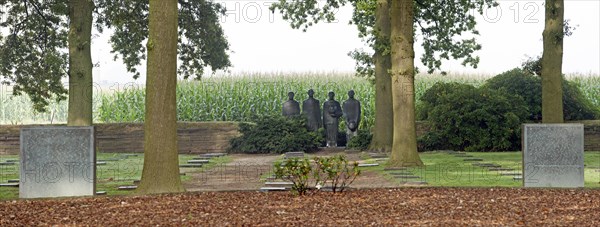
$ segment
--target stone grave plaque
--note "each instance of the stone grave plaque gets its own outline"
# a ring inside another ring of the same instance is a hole
[[[522,179],[525,187],[548,187],[569,188],[584,187],[584,129],[583,124],[523,124],[522,148],[523,162],[523,174]]]
[[[95,148],[94,127],[39,126],[22,128],[20,135],[20,177],[19,198],[26,198],[62,197],[73,196],[92,196],[95,192],[96,163]]]

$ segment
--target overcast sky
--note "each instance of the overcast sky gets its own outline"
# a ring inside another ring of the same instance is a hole
[[[351,50],[364,47],[362,41],[358,38],[355,26],[348,24],[352,13],[351,7],[345,7],[336,14],[338,20],[334,23],[321,23],[309,28],[307,32],[292,29],[277,13],[271,14],[267,7],[274,1],[236,1],[224,0],[219,2],[224,3],[228,10],[227,17],[222,18],[221,22],[231,46],[231,61],[233,66],[230,70],[235,73],[244,72],[289,72],[326,71],[353,72],[355,62],[346,54]],[[543,1],[509,1],[499,0],[501,6],[487,10],[485,15],[478,17],[477,27],[481,35],[477,38],[484,48],[476,54],[482,58],[478,69],[463,67],[458,62],[450,61],[443,64],[442,69],[451,72],[486,74],[496,74],[518,66],[529,56],[542,55],[542,33],[544,26],[544,12]],[[600,0],[565,0],[565,18],[570,20],[570,25],[577,26],[572,36],[565,39],[564,48],[563,69],[564,73],[598,74],[600,69]],[[98,82],[124,82],[133,81],[131,75],[126,73],[125,68],[120,60],[114,61],[108,42],[108,34],[101,34],[93,39],[92,51],[93,61],[101,66],[94,69],[94,79]],[[418,38],[415,47],[417,57],[416,62],[420,65],[419,57],[423,51]],[[144,82],[145,65],[140,67],[142,78],[137,82]]]

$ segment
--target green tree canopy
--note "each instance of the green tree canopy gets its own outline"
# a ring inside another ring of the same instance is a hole
[[[33,102],[35,110],[44,111],[49,99],[65,100],[67,91],[62,84],[61,79],[67,76],[69,71],[67,45],[67,40],[69,25],[69,0],[30,0],[26,1],[12,0],[0,0],[0,16],[6,19],[0,23],[0,28],[3,32],[0,36],[0,76],[4,79],[3,83],[13,85],[13,95],[27,94]],[[180,62],[178,73],[185,78],[193,77],[200,78],[206,67],[210,66],[213,71],[226,68],[231,65],[228,54],[229,46],[218,19],[220,14],[224,14],[224,9],[220,4],[203,0],[178,0],[178,18],[179,30],[178,55]],[[132,73],[135,79],[141,74],[135,69],[145,57],[146,48],[143,42],[148,36],[148,0],[130,0],[118,1],[96,0],[94,12],[94,27],[101,32],[108,28],[114,31],[110,39],[115,57],[121,56],[128,71]]]

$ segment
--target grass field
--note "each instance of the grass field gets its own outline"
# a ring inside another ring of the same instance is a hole
[[[428,186],[461,187],[522,187],[522,181],[513,179],[513,176],[503,176],[494,171],[489,171],[485,168],[471,165],[474,162],[466,162],[462,160],[465,158],[455,157],[445,152],[427,152],[421,154],[421,158],[426,167],[409,168],[409,172],[420,177],[418,180],[427,181]],[[500,165],[504,168],[513,168],[514,170],[505,172],[522,173],[522,152],[477,152],[475,153],[468,153],[475,157],[484,159],[483,163],[491,163]],[[586,152],[584,156],[585,163],[584,178],[586,188],[600,188],[600,172],[595,171],[600,168],[600,152]],[[408,180],[393,178],[389,171],[384,171],[384,164],[376,167],[367,167],[366,170],[378,171],[389,179],[400,182]],[[375,160],[366,160],[368,161],[375,162]]]
[[[281,114],[281,104],[286,100],[288,91],[296,92],[296,101],[307,99],[306,91],[311,88],[315,90],[315,97],[323,102],[326,98],[329,91],[335,91],[336,99],[341,102],[347,98],[347,91],[351,89],[355,90],[357,99],[361,101],[364,119],[361,128],[367,128],[373,124],[375,91],[373,85],[369,81],[355,77],[351,74],[335,73],[254,73],[256,74],[236,75],[205,78],[201,81],[180,81],[178,88],[178,117],[180,121],[246,121],[252,119],[257,115]],[[106,88],[96,87],[93,101],[94,117],[94,122],[139,122],[143,120],[144,104],[143,86],[132,84],[117,85]],[[67,102],[52,103],[48,113],[36,114],[31,109],[31,105],[27,97],[13,97],[9,95],[10,89],[5,86],[0,88],[0,124],[62,123],[66,122]],[[430,87],[437,82],[458,82],[471,84],[477,86],[483,84],[491,75],[450,74],[445,76],[439,75],[417,75],[415,85],[415,95],[417,99]],[[600,107],[600,75],[567,75],[567,79],[576,83],[593,103]]]
[[[98,161],[106,161],[106,165],[98,165],[97,168],[96,178],[97,182],[96,187],[96,191],[106,191],[108,195],[128,195],[134,193],[133,191],[122,190],[118,190],[118,186],[123,186],[134,185],[134,181],[141,179],[143,164],[143,154],[124,154],[100,153],[96,156]],[[0,183],[5,183],[9,180],[14,179],[19,179],[19,165],[12,165],[10,166],[0,166]],[[230,157],[224,156],[225,157],[212,158],[208,164],[204,164],[201,168],[181,168],[181,172],[194,172],[207,170],[219,165],[232,161]],[[0,200],[11,199],[18,198],[18,188],[14,187],[0,187]],[[18,155],[2,155],[0,158],[0,163],[10,160],[18,160]],[[198,155],[179,155],[179,163],[185,163]],[[191,179],[187,174],[180,177],[184,182]]]

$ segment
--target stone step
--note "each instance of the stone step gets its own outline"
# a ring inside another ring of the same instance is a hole
[[[505,176],[522,176],[522,173],[514,172],[503,172],[505,173],[500,173],[500,175]]]
[[[200,164],[182,164],[178,166],[181,168],[200,168],[204,165]]]
[[[210,158],[219,157],[225,156],[228,154],[224,153],[208,153],[204,154],[200,154],[199,158],[200,157],[212,157]]]
[[[98,191],[97,190],[96,195],[105,195],[108,193],[105,191]]]
[[[265,182],[265,187],[277,187],[292,188],[293,184],[293,182],[280,182],[274,181],[276,182]]]
[[[388,155],[383,153],[369,153],[369,156],[372,158],[388,158]]]
[[[275,191],[286,191],[290,190],[284,187],[262,187],[261,186],[260,191],[264,192]]]
[[[515,169],[509,168],[488,168],[489,171],[512,171]]]
[[[388,174],[396,176],[397,175],[415,175],[411,172],[408,172],[405,171],[401,172],[389,172]]]
[[[408,168],[406,167],[388,167],[384,168],[384,171],[391,171],[404,170],[408,170]]]
[[[0,187],[19,187],[19,183],[2,183],[1,182]]]
[[[500,165],[492,163],[485,163],[476,162],[472,163],[473,166],[486,167],[492,167],[497,168],[501,167]]]
[[[412,175],[395,175],[394,178],[399,179],[416,179],[421,178],[420,176]]]
[[[463,161],[483,161],[483,159],[481,158],[465,158],[467,159],[463,159]]]
[[[132,185],[128,185],[130,186],[120,186],[119,185],[118,190],[133,190],[137,189],[138,186]]]
[[[405,186],[420,186],[427,185],[429,184],[425,181],[406,181],[404,182],[400,182],[400,185]]]
[[[211,161],[207,160],[202,160],[198,159],[196,160],[192,159],[194,160],[188,160],[188,162],[186,163],[192,164],[196,164],[201,163],[199,164],[208,163]]]
[[[362,163],[358,164],[358,167],[370,167],[379,166],[379,163]]]

